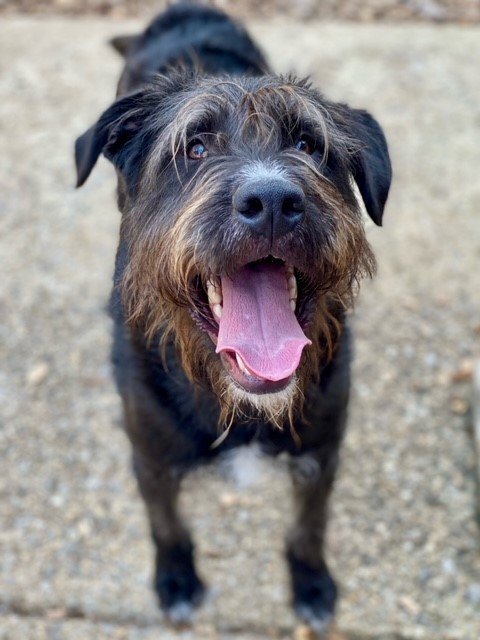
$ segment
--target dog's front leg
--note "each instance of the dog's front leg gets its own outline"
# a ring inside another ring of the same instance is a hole
[[[189,534],[178,513],[177,504],[181,478],[167,463],[162,464],[158,461],[154,461],[136,452],[133,457],[134,468],[141,494],[145,502],[156,552],[154,586],[161,605],[171,623],[176,625],[190,622],[194,608],[200,604],[204,593],[204,587],[195,570],[193,554],[194,547]]]
[[[294,608],[298,616],[316,631],[322,633],[326,632],[333,618],[337,594],[337,588],[324,560],[324,538],[327,519],[327,506],[337,466],[337,452],[335,448],[328,448],[308,453],[293,459],[291,463],[291,470],[297,511],[297,519],[288,539],[287,556],[292,584]]]

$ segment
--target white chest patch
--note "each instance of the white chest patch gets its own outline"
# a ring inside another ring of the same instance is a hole
[[[245,489],[260,484],[265,481],[268,475],[272,473],[272,459],[261,452],[260,447],[256,444],[252,444],[237,448],[222,455],[219,461],[221,471],[240,489]]]

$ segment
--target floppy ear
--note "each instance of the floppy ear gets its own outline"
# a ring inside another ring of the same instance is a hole
[[[378,226],[382,226],[382,217],[392,178],[392,169],[386,139],[378,122],[366,111],[354,109],[349,109],[348,118],[348,133],[355,143],[355,148],[351,160],[351,169],[352,175],[357,185],[369,215]]]
[[[121,35],[113,37],[109,41],[109,43],[121,56],[126,57],[127,54],[134,42],[137,40],[138,36],[132,35]]]
[[[75,143],[75,157],[77,173],[77,187],[82,186],[90,174],[101,152],[120,169],[126,158],[122,152],[128,143],[140,129],[149,111],[144,99],[146,91],[139,91],[117,101],[103,113],[98,122],[77,139]]]

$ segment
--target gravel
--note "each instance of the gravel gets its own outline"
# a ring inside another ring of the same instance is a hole
[[[120,61],[104,43],[114,33],[139,29],[139,22],[117,20],[3,17],[0,28],[0,236],[3,276],[0,282],[0,444],[2,467],[0,486],[0,639],[51,638],[209,638],[250,640],[291,637],[294,623],[288,607],[288,591],[282,558],[283,536],[291,511],[284,460],[277,462],[253,491],[228,484],[219,469],[202,470],[188,480],[182,504],[198,540],[201,571],[211,586],[211,597],[192,632],[177,636],[165,630],[150,589],[151,551],[143,509],[130,474],[127,441],[119,427],[120,409],[108,364],[110,323],[105,313],[119,220],[115,207],[113,170],[103,160],[82,192],[73,190],[72,142],[112,99]],[[479,357],[480,153],[479,28],[419,25],[354,25],[310,22],[304,26],[280,18],[250,24],[277,69],[310,73],[330,97],[371,109],[385,126],[395,168],[395,180],[383,227],[368,230],[380,264],[378,278],[364,285],[354,320],[356,336],[355,384],[348,435],[333,503],[328,549],[342,592],[336,639],[468,640],[480,637],[479,577],[480,565],[471,405],[472,363]]]
[[[308,20],[315,18],[348,20],[365,22],[376,21],[405,21],[409,20],[435,22],[453,22],[468,23],[480,21],[480,0],[364,0],[360,2],[356,0],[261,0],[197,0],[201,4],[213,4],[230,12],[241,18],[255,18],[288,15],[300,20]],[[119,17],[149,17],[167,5],[170,0],[0,0],[0,11],[12,13],[62,13],[67,15],[91,13]]]

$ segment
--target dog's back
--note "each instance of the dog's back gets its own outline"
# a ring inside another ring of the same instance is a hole
[[[187,3],[181,3],[173,6],[154,20],[141,35],[114,38],[111,45],[126,58],[126,64],[118,85],[117,95],[127,94],[148,82],[155,73],[168,73],[171,68],[185,67],[197,69],[209,75],[227,74],[232,75],[259,75],[268,71],[268,66],[262,53],[254,43],[244,28],[225,14],[210,7],[198,6]]]

